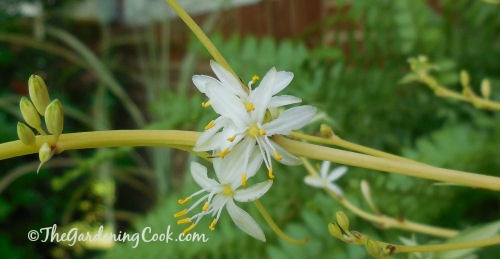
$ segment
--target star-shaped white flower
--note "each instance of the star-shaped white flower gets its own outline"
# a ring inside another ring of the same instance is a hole
[[[199,151],[215,151],[217,156],[223,157],[230,152],[232,148],[238,144],[244,146],[246,160],[243,158],[243,167],[247,163],[248,157],[257,146],[263,156],[265,164],[269,171],[270,178],[272,178],[272,168],[271,157],[287,165],[296,165],[302,163],[299,159],[278,145],[269,138],[275,135],[287,135],[293,130],[299,129],[306,125],[315,114],[316,108],[306,105],[291,108],[284,111],[276,118],[270,117],[269,109],[280,107],[302,101],[297,97],[286,95],[274,96],[288,85],[293,78],[293,73],[284,71],[277,71],[274,67],[268,71],[257,88],[250,88],[255,81],[249,83],[249,93],[245,92],[241,87],[239,80],[215,62],[211,62],[212,68],[219,79],[201,75],[193,76],[193,82],[200,91],[208,96],[209,102],[219,117],[209,123],[197,141],[194,150]]]
[[[243,202],[253,201],[259,198],[267,192],[274,181],[269,180],[255,184],[246,188],[241,188],[246,186],[246,178],[250,178],[256,173],[262,162],[262,159],[258,153],[251,154],[250,160],[243,176],[245,180],[242,180],[241,166],[238,157],[234,156],[228,156],[224,158],[216,158],[212,160],[216,176],[218,181],[212,179],[207,176],[207,168],[196,162],[191,162],[191,173],[195,181],[202,189],[185,199],[179,201],[180,204],[184,204],[190,201],[194,197],[203,194],[205,194],[187,209],[182,210],[173,216],[177,218],[185,216],[203,203],[201,211],[191,217],[178,220],[178,224],[183,224],[192,223],[184,232],[185,234],[195,227],[202,218],[206,215],[210,215],[214,219],[208,228],[213,231],[224,207],[226,207],[229,214],[234,223],[242,230],[249,235],[261,241],[266,241],[265,236],[261,228],[249,214],[236,205],[234,201]]]
[[[306,176],[304,180],[306,184],[318,188],[327,188],[331,191],[339,196],[343,195],[341,188],[334,183],[337,180],[347,172],[347,167],[343,166],[337,167],[330,172],[328,172],[331,164],[330,161],[324,161],[321,166],[320,171],[320,176]]]

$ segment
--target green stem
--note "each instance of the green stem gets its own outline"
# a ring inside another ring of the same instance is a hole
[[[495,245],[500,245],[500,236],[496,236],[491,238],[466,242],[456,243],[451,243],[435,245],[429,245],[409,246],[405,246],[395,245],[396,249],[394,253],[398,253],[421,252],[434,252],[439,251],[456,250],[461,249],[476,248]]]
[[[292,140],[279,136],[274,138],[277,143],[295,155],[318,160],[327,160],[332,162],[398,174],[474,187],[500,191],[500,178],[496,177],[428,166],[398,161],[330,148]],[[102,131],[62,134],[59,138],[55,152],[59,153],[65,150],[125,146],[193,146],[200,134],[199,132],[171,130],[115,130],[111,131]],[[35,145],[31,146],[24,145],[19,140],[0,144],[0,160],[28,154],[37,153],[40,146],[45,142],[54,144],[53,136],[37,136]]]
[[[500,178],[491,176],[458,171],[430,166],[391,160],[391,159],[375,157],[337,149],[325,147],[288,139],[281,136],[274,138],[275,142],[294,154],[299,156],[321,160],[326,160],[342,164],[387,172],[401,174],[420,178],[452,183],[467,186],[500,191]]]

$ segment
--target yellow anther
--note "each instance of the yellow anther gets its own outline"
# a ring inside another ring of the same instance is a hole
[[[230,142],[233,142],[235,140],[236,136],[233,136],[226,139]]]
[[[193,223],[194,224],[192,224],[187,228],[183,231],[184,236],[185,235],[190,231],[197,225]]]
[[[247,183],[247,180],[246,173],[243,173],[242,176],[242,187],[246,187]]]
[[[210,100],[206,102],[202,102],[201,106],[204,108],[208,108],[211,104],[211,101]]]
[[[249,112],[255,110],[255,108],[253,104],[254,103],[248,102],[243,103],[245,104],[246,111]]]
[[[214,219],[211,223],[209,227],[210,230],[213,231],[215,230],[215,226],[217,222],[217,219]]]
[[[204,128],[205,130],[209,130],[211,128],[215,125],[215,121],[213,120],[209,122]]]
[[[229,149],[225,149],[225,150],[219,153],[218,155],[219,157],[223,157],[227,155],[230,151]]]
[[[187,212],[187,209],[185,209],[181,211],[174,214],[174,218],[178,218],[183,216],[187,214],[188,210]]]
[[[260,135],[262,136],[266,135],[266,131],[262,129],[260,129],[259,132]]]
[[[178,204],[182,205],[190,201],[191,199],[191,197],[188,197],[184,199],[179,199],[178,202]]]
[[[268,178],[272,180],[275,178],[274,174],[273,173],[272,166],[270,166],[268,173]]]
[[[185,219],[181,219],[177,221],[177,223],[178,225],[190,223],[193,222],[188,218],[183,218]]]
[[[279,155],[276,150],[273,150],[274,158],[275,156],[276,160],[281,161],[282,160],[282,156]]]
[[[203,211],[207,211],[209,207],[209,202],[205,202],[205,203],[202,208]]]
[[[252,78],[252,82],[255,82],[261,79],[260,78],[258,75],[254,75]]]

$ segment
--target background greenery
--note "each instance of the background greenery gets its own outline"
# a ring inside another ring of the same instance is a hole
[[[316,133],[320,123],[329,123],[339,135],[348,140],[438,166],[500,176],[500,132],[499,113],[478,110],[467,104],[438,98],[424,86],[416,83],[402,85],[397,82],[408,72],[407,57],[426,54],[440,69],[435,75],[443,85],[459,90],[458,73],[460,69],[469,70],[474,87],[486,76],[493,84],[493,100],[500,100],[500,58],[500,6],[477,1],[419,1],[402,0],[398,1],[336,1],[350,7],[344,12],[329,16],[297,37],[281,39],[243,35],[222,36],[215,25],[220,12],[214,11],[204,21],[204,28],[243,81],[247,82],[255,74],[263,75],[271,67],[294,72],[295,79],[286,91],[319,108],[321,117],[305,130]],[[291,245],[277,238],[251,204],[243,205],[264,227],[268,242],[264,244],[245,235],[224,214],[214,233],[207,230],[208,221],[194,229],[210,238],[209,243],[141,243],[135,250],[130,243],[117,244],[112,248],[93,248],[80,244],[73,246],[28,241],[25,234],[30,230],[58,224],[60,228],[78,227],[92,229],[102,225],[133,233],[147,226],[162,233],[169,224],[175,233],[182,231],[171,216],[182,208],[175,202],[197,189],[185,167],[195,158],[184,152],[159,148],[123,148],[68,152],[55,158],[37,175],[33,172],[37,165],[35,155],[0,161],[0,250],[6,258],[80,257],[171,258],[253,258],[260,256],[279,258],[368,258],[363,248],[344,244],[329,235],[326,226],[341,207],[324,193],[303,185],[304,167],[279,167],[275,184],[262,201],[277,223],[290,235],[299,239],[306,237],[310,240],[305,246]],[[15,124],[20,118],[17,107],[21,95],[26,95],[26,82],[30,74],[37,73],[45,77],[52,96],[62,99],[66,111],[65,132],[133,128],[201,130],[214,114],[199,107],[204,98],[196,92],[190,80],[192,74],[208,74],[210,56],[192,36],[183,48],[170,42],[173,26],[168,19],[146,21],[141,27],[122,27],[112,23],[113,12],[106,12],[97,25],[69,20],[64,7],[74,1],[61,1],[45,5],[46,17],[42,20],[7,12],[8,0],[0,17],[0,142],[16,140]],[[364,178],[371,184],[374,202],[385,214],[445,227],[462,229],[499,220],[500,200],[497,193],[466,188],[433,185],[428,181],[350,167],[349,173],[339,182],[350,201],[369,210],[360,193],[359,182]],[[347,211],[355,229],[381,240],[399,243],[399,236],[409,237],[413,234],[393,229],[385,230],[359,219]],[[497,246],[474,252],[482,258],[494,258],[500,251]],[[418,243],[435,242],[439,239],[414,234]],[[344,30],[333,30],[337,24],[349,24]],[[333,41],[322,40],[325,34],[333,35]]]

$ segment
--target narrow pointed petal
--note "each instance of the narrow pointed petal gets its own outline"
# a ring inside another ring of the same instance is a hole
[[[280,71],[276,73],[275,77],[275,81],[273,87],[273,95],[281,91],[288,86],[293,79],[294,75],[292,72],[282,71]]]
[[[215,190],[219,185],[215,180],[208,178],[207,173],[207,168],[200,164],[196,162],[192,162],[191,165],[191,174],[194,180],[198,185],[204,189],[206,189],[211,192]]]
[[[240,80],[239,80],[232,74],[215,61],[211,60],[210,63],[212,69],[221,82],[224,88],[232,93],[241,97],[249,95],[242,88]]]
[[[267,73],[262,80],[258,87],[250,93],[249,100],[254,105],[255,109],[252,113],[252,118],[256,121],[261,122],[263,119],[269,103],[271,99],[273,92],[274,82],[275,84],[276,69],[272,67]]]
[[[260,150],[255,146],[255,142],[253,140],[251,144],[247,147],[249,151],[250,155],[249,161],[247,167],[246,173],[248,178],[253,177],[261,166],[263,161],[263,157],[261,154]]]
[[[233,196],[236,201],[242,202],[246,202],[253,201],[260,198],[263,195],[267,192],[272,185],[273,181],[271,180],[266,180],[266,181],[255,184],[247,188],[241,189],[239,189],[234,192],[234,196]]]
[[[278,161],[281,163],[287,165],[293,166],[302,164],[302,162],[299,158],[294,155],[290,153],[286,150],[277,144],[272,141],[270,141],[271,144],[276,151],[281,157],[281,160]]]
[[[211,101],[211,105],[215,112],[227,118],[229,118],[238,126],[247,125],[249,120],[248,115],[241,100],[235,95],[229,93],[221,88],[208,88],[207,91],[207,95]]]
[[[323,186],[323,180],[321,178],[317,177],[309,176],[309,175],[304,178],[304,182],[309,185],[318,188],[322,188]]]
[[[342,176],[347,172],[347,167],[343,166],[342,166],[335,168],[329,175],[328,174],[327,181],[330,182],[334,181],[338,179]]]
[[[219,149],[221,148],[221,144],[224,139],[224,135],[222,133],[218,133],[211,135],[211,133],[209,132],[203,132],[198,139],[194,147],[193,148],[194,151],[198,152],[214,150]]]
[[[232,200],[227,203],[226,207],[229,214],[234,223],[243,231],[249,235],[261,241],[265,242],[266,240],[265,236],[262,230],[258,224],[247,212],[236,206]]]
[[[336,185],[331,183],[327,183],[327,188],[333,192],[340,196],[344,195],[343,194],[342,190]]]
[[[302,99],[294,96],[288,95],[282,95],[280,96],[273,96],[270,101],[268,108],[273,108],[280,107],[288,105],[302,102]]]
[[[295,107],[284,111],[279,117],[272,121],[263,125],[263,129],[267,132],[266,136],[271,136],[277,134],[288,135],[292,130],[296,130],[301,128],[307,124],[314,116],[317,110],[312,106],[305,105],[301,106]]]
[[[326,179],[327,179],[327,177],[331,164],[331,162],[329,161],[324,161],[321,166],[320,171],[321,178]]]
[[[204,75],[194,75],[192,78],[192,80],[194,84],[199,91],[204,94],[206,94],[207,90],[208,89],[212,87],[222,87],[221,83],[214,78]]]

